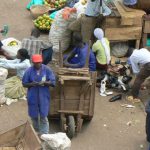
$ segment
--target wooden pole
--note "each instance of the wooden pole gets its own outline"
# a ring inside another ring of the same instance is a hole
[[[85,68],[89,68],[89,61],[90,53],[91,41],[89,41],[88,45],[88,49],[87,53],[86,62]]]
[[[61,41],[59,41],[59,66],[62,67],[63,67],[63,56],[61,48]]]

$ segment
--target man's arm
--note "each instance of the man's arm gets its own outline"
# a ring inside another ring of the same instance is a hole
[[[17,61],[13,60],[8,60],[10,61],[7,60],[6,62],[2,62],[2,64],[0,66],[5,68],[8,69],[26,69],[27,65],[25,62],[19,63]]]
[[[138,74],[140,72],[140,68],[137,61],[134,57],[130,57],[131,66],[134,74]]]
[[[31,82],[30,79],[30,72],[31,74],[30,70],[31,72],[30,68],[28,69],[27,69],[22,79],[22,83],[24,87],[29,88],[37,86],[39,83],[35,82]]]
[[[31,82],[33,83],[23,83],[23,86],[27,88],[34,87],[40,84],[36,82]]]
[[[54,75],[53,71],[49,68],[47,66],[47,70],[46,73],[47,79],[43,84],[46,86],[50,86],[54,87],[56,83],[55,75]]]
[[[73,50],[72,51],[64,61],[64,65],[65,67],[78,68],[80,67],[80,63],[74,64],[70,64],[69,62],[76,54],[75,49]]]

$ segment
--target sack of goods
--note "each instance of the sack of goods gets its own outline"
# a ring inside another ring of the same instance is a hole
[[[19,49],[21,48],[21,42],[20,41],[16,39],[11,37],[12,38],[9,38],[2,40],[3,45],[2,48],[3,49],[7,52],[10,56],[15,58]]]
[[[7,69],[1,68],[0,69],[0,104],[2,104],[6,102],[5,93],[5,81],[7,77],[8,73]]]
[[[22,84],[22,82],[20,78],[16,76],[14,76],[12,77],[7,79],[5,83],[5,95],[7,98],[16,99],[22,98],[26,93],[25,89]]]
[[[41,135],[41,139],[44,141],[43,146],[43,150],[71,150],[71,140],[67,137],[66,133],[57,132],[59,133],[51,134],[45,134]]]
[[[50,42],[52,43],[54,52],[59,52],[59,41],[61,41],[61,50],[63,51],[67,50],[68,46],[69,47],[71,40],[71,32],[72,31],[68,30],[68,25],[72,22],[77,18],[77,14],[74,12],[69,13],[67,17],[67,19],[62,16],[64,16],[63,13],[65,9],[68,9],[66,8],[64,9],[63,9],[57,12],[56,17],[55,15],[55,20],[53,22],[51,26],[49,37]]]

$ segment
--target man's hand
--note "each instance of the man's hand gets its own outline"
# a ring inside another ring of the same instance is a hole
[[[34,87],[40,84],[37,82],[33,82],[31,83],[30,84],[31,87]]]
[[[70,64],[68,62],[64,62],[64,66],[66,67],[70,67]]]
[[[44,84],[44,86],[50,86],[51,84],[51,82],[49,81],[45,81]]]

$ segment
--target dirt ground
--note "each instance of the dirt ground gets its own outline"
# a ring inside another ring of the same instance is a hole
[[[96,94],[95,113],[94,117],[92,121],[84,124],[81,133],[80,133],[72,139],[72,150],[142,150],[140,149],[147,150],[147,145],[145,131],[145,118],[144,107],[142,103],[134,106],[136,108],[127,108],[120,106],[123,104],[128,104],[125,100],[125,94],[123,100],[112,103],[108,102],[109,97],[106,98],[100,97],[99,93],[97,88]],[[26,10],[26,6],[30,0],[1,0],[0,11],[1,16],[0,19],[0,27],[3,27],[3,25],[7,24],[11,27],[9,33],[6,37],[14,37],[20,40],[23,38],[28,36],[33,25],[32,19],[30,15],[30,12]],[[27,106],[25,101],[15,103],[10,106],[4,106],[0,108],[0,133],[4,132],[2,131],[13,127],[17,122],[17,124],[27,119],[28,119],[27,112]],[[60,131],[59,126],[59,122],[51,120],[50,123],[50,128],[52,133]],[[145,92],[141,94],[142,99],[143,99],[145,103],[149,95]],[[48,35],[43,35],[44,39],[48,39]],[[2,40],[3,37],[0,35]]]

